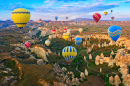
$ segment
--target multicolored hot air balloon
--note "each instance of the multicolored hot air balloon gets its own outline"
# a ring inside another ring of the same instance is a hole
[[[20,30],[21,29],[27,24],[30,19],[30,15],[31,16],[29,11],[27,9],[21,8],[17,8],[19,9],[15,9],[12,13],[11,16],[13,21],[17,26]]]
[[[112,21],[114,18],[115,17],[111,17]]]
[[[55,28],[53,31],[52,29],[52,33],[56,33],[56,32]]]
[[[53,37],[52,35],[49,35],[49,36],[50,41]]]
[[[114,10],[111,10],[111,14],[113,11]]]
[[[75,38],[75,43],[78,45],[80,45],[81,41],[82,43],[82,38],[78,37]]]
[[[79,29],[80,34],[83,30],[82,28],[79,28]]]
[[[77,55],[77,51],[76,48],[75,48],[71,46],[66,46],[68,47],[63,48],[62,53],[62,55],[68,63],[69,66],[70,64]]]
[[[66,41],[70,36],[68,33],[63,33],[63,37]]]
[[[65,18],[68,19],[68,17]]]
[[[117,41],[120,36],[121,36],[122,32],[122,30],[120,26],[110,26],[108,29],[108,34],[111,38],[113,41]]]
[[[106,11],[103,13],[106,15],[109,13]]]
[[[93,14],[93,19],[97,22],[100,20],[101,16],[102,15],[98,13],[94,13],[96,14]]]
[[[67,29],[64,29],[64,32],[67,32]]]
[[[56,16],[55,19],[56,20],[59,18]]]
[[[47,46],[47,48],[50,44],[50,40],[46,40],[45,43]]]
[[[29,48],[31,45],[31,43],[29,42],[27,42],[24,44],[27,49],[29,49]]]

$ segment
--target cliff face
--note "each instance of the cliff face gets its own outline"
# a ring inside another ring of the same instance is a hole
[[[42,58],[44,61],[48,62],[47,55],[48,55],[48,51],[42,47],[40,46],[32,46],[34,47],[30,48],[31,52],[36,54],[37,56]]]

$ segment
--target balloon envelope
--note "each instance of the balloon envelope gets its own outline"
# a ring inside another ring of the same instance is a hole
[[[78,37],[75,38],[75,43],[78,45],[80,45],[82,41],[82,38]]]
[[[112,21],[114,18],[115,17],[111,17]]]
[[[113,12],[113,10],[110,11]]]
[[[79,28],[79,29],[80,34],[83,30],[82,28]]]
[[[68,17],[65,18],[68,19]]]
[[[68,63],[69,66],[70,64],[77,55],[77,51],[76,48],[75,48],[71,46],[66,46],[68,47],[63,48],[62,53],[62,55]]]
[[[53,31],[52,29],[52,33],[55,33],[56,32],[55,28]]]
[[[46,40],[45,43],[48,47],[50,44],[50,40]]]
[[[31,43],[29,42],[27,42],[24,44],[27,49],[29,49],[29,48],[31,45]]]
[[[106,15],[109,13],[106,11],[103,13]]]
[[[67,29],[64,29],[64,32],[67,32]]]
[[[63,33],[63,37],[66,41],[69,37],[69,34],[67,33]]]
[[[51,35],[49,35],[49,39],[52,39],[53,36]]]
[[[93,19],[97,22],[100,20],[101,16],[102,15],[98,13],[94,13],[96,14],[93,14]]]
[[[31,16],[29,11],[27,9],[21,8],[17,8],[19,9],[15,9],[12,13],[11,16],[13,21],[17,26],[18,27],[21,29],[22,28],[27,24],[30,19],[30,15]]]
[[[113,41],[117,41],[120,36],[121,36],[122,32],[122,30],[120,26],[110,26],[108,29],[108,34],[111,38]]]
[[[55,19],[56,20],[59,18],[56,16]]]

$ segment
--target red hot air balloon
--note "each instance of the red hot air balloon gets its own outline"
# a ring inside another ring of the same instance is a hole
[[[30,42],[26,42],[25,45],[25,46],[28,50],[31,45],[31,43]]]
[[[111,17],[112,21],[114,18],[115,17]]]
[[[55,33],[56,32],[55,28],[53,31],[52,29],[52,33]]]
[[[98,13],[94,13],[96,14],[93,14],[93,19],[97,22],[100,20],[101,16],[102,15]]]
[[[67,32],[67,29],[64,29],[64,32]]]

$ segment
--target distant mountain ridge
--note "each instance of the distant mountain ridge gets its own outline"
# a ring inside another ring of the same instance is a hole
[[[78,18],[70,20],[71,21],[94,21],[94,19],[86,18]],[[102,21],[109,21],[107,20],[99,20]]]

